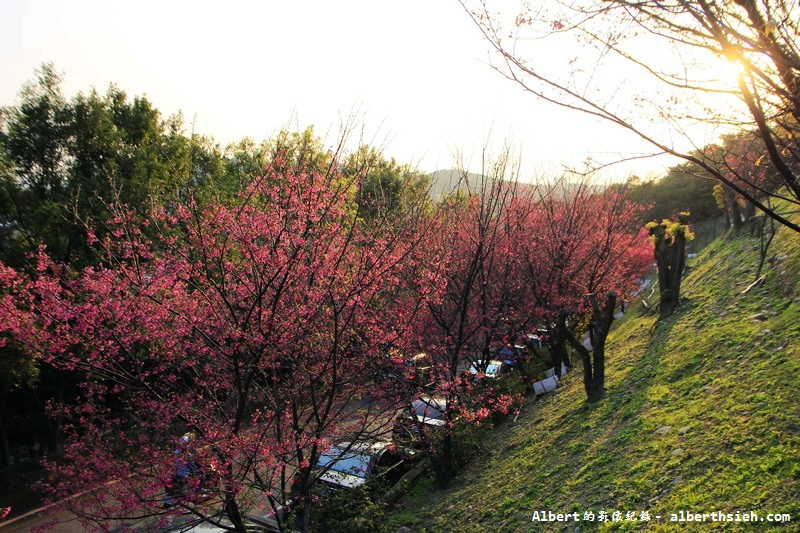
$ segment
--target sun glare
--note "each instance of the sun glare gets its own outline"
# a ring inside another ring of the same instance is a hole
[[[739,76],[744,73],[744,67],[741,62],[728,59],[724,57],[719,57],[709,66],[708,74],[710,81],[721,84],[724,88],[737,88]]]

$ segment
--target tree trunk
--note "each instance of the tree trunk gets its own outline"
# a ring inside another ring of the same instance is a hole
[[[590,296],[592,307],[592,320],[589,333],[592,340],[592,348],[591,352],[580,343],[566,323],[568,314],[565,310],[559,313],[557,326],[566,339],[580,355],[583,362],[583,378],[588,402],[595,402],[605,397],[605,389],[604,385],[605,377],[605,342],[614,318],[617,294],[612,290],[608,295],[603,308],[601,309],[594,294]]]
[[[744,217],[744,221],[748,223],[752,223],[753,219],[755,216],[755,205],[751,202],[747,201],[744,206],[743,213]]]
[[[738,201],[737,195],[735,191],[727,185],[723,185],[725,196],[725,201],[732,227],[737,231],[741,229],[743,224],[741,210]]]
[[[5,465],[9,465],[11,456],[10,447],[8,436],[8,430],[6,422],[6,413],[8,390],[4,385],[0,390],[0,464]]]
[[[60,453],[61,433],[61,427],[63,416],[60,411],[56,416],[47,416],[47,422],[48,434],[47,439],[49,450],[54,454]],[[64,371],[55,370],[57,382],[54,400],[57,405],[61,405],[64,401],[65,381]]]
[[[225,497],[225,511],[228,518],[231,522],[237,532],[242,533],[246,533],[247,531],[245,524],[237,503],[234,495],[233,497],[233,492],[229,492]]]
[[[654,245],[654,256],[658,271],[660,298],[659,310],[661,319],[671,315],[679,305],[681,283],[685,264],[685,249],[688,229],[685,225],[685,217],[681,216],[681,220],[674,223],[664,222],[666,223],[649,225],[651,235]]]
[[[451,393],[445,393],[445,407],[444,418],[446,423],[442,440],[441,452],[438,457],[431,457],[437,482],[440,488],[447,488],[455,475],[453,461],[453,447],[452,422],[454,398]],[[451,382],[456,379],[458,364],[458,351],[453,351],[450,356],[448,362],[448,377]],[[435,447],[430,446],[431,450]]]
[[[566,350],[566,339],[560,328],[556,328],[552,333],[551,356],[555,371],[555,374],[560,380],[561,376],[561,367],[563,362],[566,366],[570,366]]]
[[[437,478],[439,488],[444,489],[448,487],[453,477],[453,467],[452,463],[453,455],[453,440],[450,428],[446,427],[442,445],[442,452],[440,474]]]

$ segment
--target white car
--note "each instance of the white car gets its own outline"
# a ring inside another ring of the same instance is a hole
[[[501,371],[504,363],[498,360],[493,360],[488,362],[485,369],[482,373],[484,377],[492,379],[499,377]],[[483,361],[477,361],[470,366],[469,372],[475,380],[479,380],[479,368],[483,366]]]
[[[410,443],[418,439],[422,429],[434,430],[446,426],[445,415],[446,404],[444,398],[427,397],[423,396],[413,402],[410,407],[405,408],[396,418],[393,430],[393,440],[405,444]]]
[[[365,442],[341,442],[334,445],[327,451],[321,454],[314,469],[322,473],[318,480],[332,487],[349,488],[355,488],[364,485],[372,476],[387,472],[401,465],[409,452],[397,448],[392,443],[381,441],[369,441]]]

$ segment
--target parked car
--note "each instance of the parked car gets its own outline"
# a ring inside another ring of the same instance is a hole
[[[421,387],[430,387],[434,381],[434,366],[429,354],[422,352],[404,361],[404,377]]]
[[[506,345],[498,345],[492,347],[491,351],[494,358],[503,362],[506,366],[511,367],[517,366],[523,363],[528,357],[529,348],[523,344],[508,344]]]
[[[414,455],[413,451],[398,447],[392,443],[383,441],[351,442],[344,441],[336,444],[320,455],[313,470],[319,475],[319,481],[330,489],[348,489],[360,487],[374,477],[383,476],[390,482],[396,482],[405,473],[407,461]]]
[[[469,373],[473,376],[473,380],[477,381],[483,378],[494,379],[498,378],[502,372],[506,371],[514,367],[506,362],[498,360],[492,360],[484,365],[484,361],[477,361],[470,366]],[[485,370],[480,370],[480,369],[485,366]]]
[[[434,366],[429,355],[423,352],[405,359],[396,356],[390,357],[386,357],[376,371],[376,381],[380,383],[387,382],[395,382],[399,381],[408,385],[424,388],[431,387],[434,383]]]
[[[546,337],[538,332],[536,334],[532,333],[527,333],[524,339],[525,343],[536,348],[542,348]]]
[[[446,403],[443,398],[428,397],[424,396],[412,402],[411,406],[406,408],[396,417],[393,429],[393,440],[405,444],[419,440],[422,430],[434,430],[445,427],[445,417]]]
[[[518,339],[518,344],[537,349],[547,348],[551,339],[551,331],[544,327],[538,327],[535,331],[527,333]]]

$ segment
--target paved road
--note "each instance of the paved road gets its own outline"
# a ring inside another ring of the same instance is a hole
[[[3,533],[26,533],[53,520],[57,520],[57,527],[53,527],[53,531],[68,533],[81,533],[86,530],[78,523],[76,518],[70,513],[62,511],[55,514],[51,514],[44,510],[39,509],[10,520],[0,522],[0,530]]]
[[[67,511],[62,510],[58,511],[48,508],[42,508],[30,512],[8,521],[0,522],[0,532],[5,533],[27,533],[50,523],[54,523],[51,531],[58,533],[85,533],[87,530],[80,523],[75,515]],[[114,525],[120,527],[127,524],[120,523]]]

